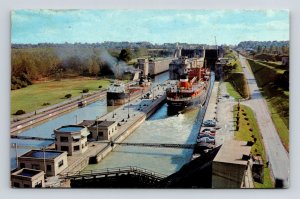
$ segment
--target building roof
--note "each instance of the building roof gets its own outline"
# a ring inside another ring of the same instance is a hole
[[[43,173],[43,171],[31,169],[26,168],[22,168],[24,169],[21,169],[13,173],[12,174],[12,175],[16,175],[26,177],[32,177],[38,174]]]
[[[79,125],[65,125],[67,126],[63,126],[55,130],[57,132],[64,133],[68,133],[79,132],[83,129],[87,127]]]
[[[83,120],[82,122],[77,125],[79,125],[88,127],[94,125],[95,124],[95,120]]]
[[[98,127],[108,127],[114,124],[116,122],[114,121],[98,121]],[[92,126],[97,126],[97,121],[96,123]]]
[[[59,156],[64,153],[66,152],[61,151],[57,151],[45,150],[47,151],[39,150],[32,150],[26,153],[19,157],[27,157],[32,158],[43,159],[45,157],[47,159],[53,159]]]
[[[219,162],[235,164],[243,165],[247,165],[247,161],[242,159],[244,154],[245,155],[250,156],[251,146],[247,146],[247,142],[243,141],[231,140],[229,141],[225,141],[221,148],[216,156],[213,161],[215,162]]]

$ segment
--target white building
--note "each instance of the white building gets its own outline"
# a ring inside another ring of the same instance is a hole
[[[32,150],[28,152],[19,157],[18,158],[18,168],[25,168],[44,171],[47,176],[55,176],[65,169],[68,165],[67,158],[67,152],[48,150]]]
[[[40,170],[37,170],[24,168],[14,172],[11,175],[11,187],[16,188],[40,188],[45,187],[44,174],[44,172]]]
[[[57,150],[64,151],[68,152],[68,155],[79,154],[81,154],[85,152],[88,148],[87,137],[90,133],[88,129],[84,126],[76,125],[66,125],[68,126],[63,126],[59,128],[54,130],[55,140],[55,145]]]

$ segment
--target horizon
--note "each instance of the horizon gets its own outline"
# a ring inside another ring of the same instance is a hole
[[[67,43],[102,43],[106,41],[119,42],[126,42],[146,41],[153,44],[174,43],[202,44],[215,45],[215,35],[218,44],[235,45],[242,41],[289,41],[289,12],[286,10],[137,10],[139,11],[131,10],[15,10],[11,12],[11,43],[16,44],[27,44],[50,43],[60,44]]]
[[[204,45],[215,46],[215,44],[196,43],[175,42],[155,43],[154,43],[147,41],[131,41],[133,42],[125,41],[104,41],[102,42],[93,42],[89,43],[85,42],[77,42],[69,43],[71,42],[55,43],[50,42],[36,43],[10,43],[13,45],[31,45],[48,44],[61,45],[65,44],[69,44],[73,45],[78,44],[100,44],[112,42],[119,43],[125,42],[132,43],[138,43],[147,42],[152,44],[153,45],[159,45],[170,44],[174,44],[178,43],[180,44],[197,45]],[[289,40],[265,40],[261,41],[253,40],[243,40],[245,41],[240,41],[236,44],[225,44],[227,43],[222,44],[218,44],[218,46],[226,45],[230,46],[229,45],[237,46],[239,43],[244,42],[289,42]]]

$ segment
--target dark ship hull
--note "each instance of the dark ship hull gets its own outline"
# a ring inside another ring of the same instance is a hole
[[[122,105],[129,102],[129,101],[133,100],[150,90],[150,85],[149,87],[145,87],[138,90],[133,91],[128,93],[121,93],[111,92],[107,92],[107,105],[109,106],[118,105]]]
[[[199,95],[194,97],[194,98],[186,100],[185,99],[179,100],[181,99],[175,100],[168,100],[167,98],[168,110],[167,108],[168,115],[175,115],[179,113],[183,113],[193,109],[198,108],[204,104],[206,100],[207,92],[206,90]]]
[[[116,105],[120,105],[124,104],[129,101],[129,93],[121,93],[111,92],[107,92],[107,105],[109,106]]]

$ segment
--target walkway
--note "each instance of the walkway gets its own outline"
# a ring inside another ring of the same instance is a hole
[[[262,96],[257,85],[255,78],[249,66],[248,65],[247,61],[244,57],[240,55],[239,58],[246,78],[248,83],[251,96],[251,99],[242,103],[252,108],[255,113],[262,136],[268,160],[275,179],[280,179],[284,181],[284,187],[289,187],[289,171],[290,167],[289,160],[289,155],[286,151],[282,143],[275,127],[272,120],[265,100]]]

